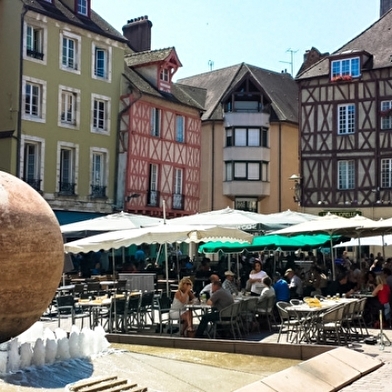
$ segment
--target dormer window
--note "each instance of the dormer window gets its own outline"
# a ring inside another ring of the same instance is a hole
[[[263,95],[255,84],[250,80],[246,79],[237,89],[233,91],[231,95],[224,103],[224,112],[237,112],[254,113],[261,112],[263,108]]]
[[[90,4],[90,0],[76,0],[77,4],[76,5],[76,10],[78,14],[85,16],[89,16]]]
[[[169,69],[168,69],[165,68],[160,71],[160,80],[162,81],[169,82],[170,78],[170,74]]]
[[[353,58],[349,58],[331,61],[331,81],[349,80],[356,77],[360,76],[360,57],[355,57]]]

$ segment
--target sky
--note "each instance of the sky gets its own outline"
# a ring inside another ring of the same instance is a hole
[[[174,80],[245,62],[252,65],[278,72],[285,70],[295,75],[302,63],[305,51],[315,46],[321,53],[335,51],[369,27],[379,18],[380,0],[165,0],[92,0],[92,8],[102,17],[120,32],[129,19],[147,15],[152,24],[152,42],[151,49],[155,50],[174,46],[182,65],[175,75]]]

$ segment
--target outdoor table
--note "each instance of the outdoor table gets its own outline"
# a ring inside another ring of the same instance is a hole
[[[58,287],[56,291],[61,294],[65,292],[69,292],[74,290],[75,286],[76,285],[70,284],[72,285],[66,285]]]
[[[118,294],[109,298],[106,296],[98,297],[94,300],[90,299],[79,299],[78,304],[79,306],[88,308],[90,313],[90,327],[94,327],[99,325],[100,312],[104,307],[108,308],[111,306],[111,302],[113,297],[118,298],[122,298],[125,296],[122,294]]]
[[[200,320],[204,314],[205,314],[210,312],[212,307],[206,303],[192,303],[188,304],[185,304],[185,308],[189,310],[191,310],[198,320]]]

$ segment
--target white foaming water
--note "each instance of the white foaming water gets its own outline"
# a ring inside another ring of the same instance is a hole
[[[67,334],[64,330],[57,328],[54,333],[48,328],[44,328],[43,323],[37,322],[30,329],[17,337],[7,342],[0,345],[0,375],[4,375],[17,372],[23,369],[30,368],[30,372],[32,366],[41,367],[45,365],[53,365],[57,362],[72,359],[92,357],[108,349],[110,345],[105,336],[105,332],[101,326],[97,327],[94,331],[84,327],[82,331],[76,326],[72,325],[69,340]]]

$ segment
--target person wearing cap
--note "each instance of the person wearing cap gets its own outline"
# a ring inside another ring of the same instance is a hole
[[[251,296],[260,296],[262,290],[265,286],[263,283],[263,279],[267,276],[266,272],[262,270],[262,265],[260,260],[256,258],[254,262],[253,270],[250,272],[248,281],[250,285]]]
[[[224,289],[230,292],[230,294],[233,294],[238,295],[238,289],[236,285],[235,284],[234,278],[235,274],[231,271],[229,270],[224,273],[225,277],[225,279],[222,285],[223,289]]]
[[[199,296],[203,294],[208,294],[208,298],[210,298],[212,294],[212,283],[216,281],[220,281],[220,279],[218,275],[214,274],[212,274],[209,279],[210,281],[210,283],[204,286],[202,290],[200,291]]]
[[[290,295],[291,299],[298,298],[302,298],[303,292],[303,286],[302,281],[298,275],[297,276],[293,270],[293,269],[290,268],[286,270],[285,275],[289,282]]]

